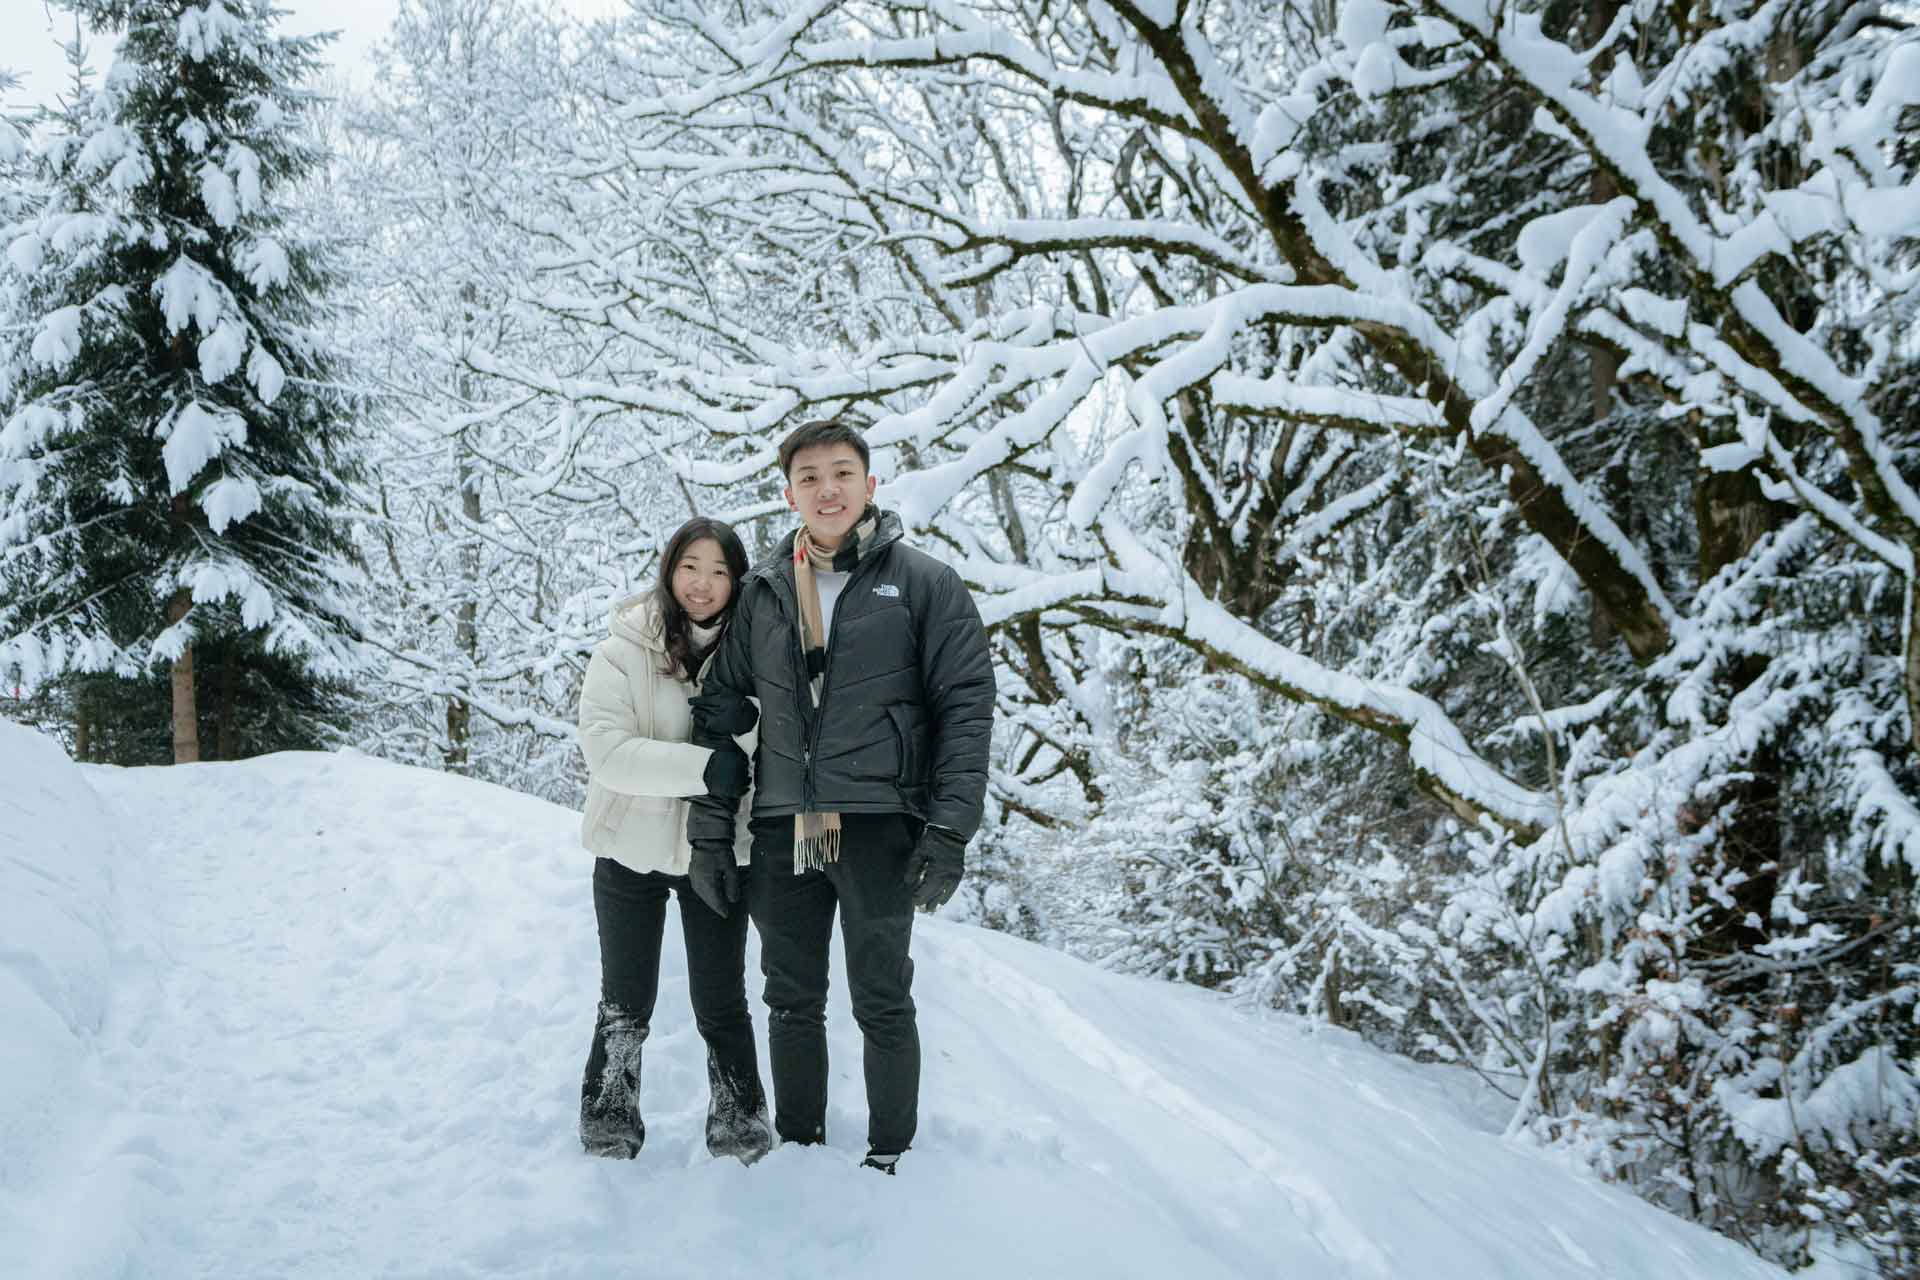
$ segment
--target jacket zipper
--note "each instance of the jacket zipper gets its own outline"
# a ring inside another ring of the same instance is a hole
[[[803,777],[802,812],[814,812],[815,783],[812,759],[817,742],[818,728],[825,699],[825,672],[823,668],[822,706],[817,708],[810,706],[810,694],[803,691],[798,694],[809,721],[806,743],[803,747]],[[785,576],[776,571],[770,576],[779,592],[787,592],[782,598],[791,607],[786,627],[799,679],[804,689],[808,682],[804,647],[801,641],[798,620],[797,590],[789,590]]]
[[[806,746],[803,750],[803,812],[816,812],[816,782],[814,756],[831,688],[830,681],[833,633],[838,630],[838,615],[840,607],[853,587],[855,578],[872,558],[870,554],[865,561],[856,564],[835,603],[823,660],[821,700],[819,706],[811,709],[813,713]],[[804,649],[799,638],[799,629],[797,625],[789,630],[794,638],[793,645],[799,657],[798,671],[804,683],[807,677]],[[796,618],[798,613],[796,588],[794,603]],[[884,548],[875,548],[875,554]]]

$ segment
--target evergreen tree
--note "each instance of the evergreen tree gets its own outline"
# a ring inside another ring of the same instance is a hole
[[[302,234],[278,198],[323,160],[300,125],[321,39],[274,35],[275,11],[263,0],[194,4],[179,0],[71,0],[65,6],[95,30],[121,33],[118,59],[98,90],[77,96],[33,151],[46,204],[7,235],[17,317],[0,342],[5,421],[0,442],[0,663],[30,684],[107,671],[134,683],[164,667],[170,671],[174,760],[198,760],[203,720],[228,726],[227,750],[313,745],[337,724],[338,699],[328,688],[356,668],[355,569],[349,532],[341,516],[354,467],[350,433],[354,403],[321,336],[332,278],[321,243]],[[210,717],[201,708],[194,677],[196,653],[218,655],[222,696]]]
[[[28,123],[23,114],[4,106],[0,106],[0,214],[11,220],[20,212],[22,199],[27,190],[25,163],[27,152]],[[10,95],[19,88],[18,75],[0,66],[0,95]]]
[[[0,251],[12,241],[19,227],[35,216],[45,202],[31,158],[30,143],[35,113],[13,101],[21,86],[19,74],[0,66]],[[49,721],[71,719],[64,712],[57,690],[29,687],[18,665],[0,660],[0,706],[8,718],[39,727],[49,727]],[[0,343],[24,321],[17,279],[5,270],[5,258],[0,256]],[[85,64],[77,41],[66,50],[77,81],[85,74]],[[0,554],[0,602],[14,595],[7,574],[7,558]],[[5,404],[10,396],[6,365],[0,362],[0,406]],[[6,461],[0,457],[0,483],[4,483]],[[0,535],[4,530],[4,512],[0,510]]]

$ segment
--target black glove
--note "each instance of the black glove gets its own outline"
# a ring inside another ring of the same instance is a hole
[[[737,866],[732,845],[727,842],[700,841],[693,845],[688,875],[692,887],[701,900],[722,917],[729,917],[732,905],[739,900],[741,893],[741,869]]]
[[[937,909],[953,896],[963,877],[966,839],[954,831],[930,824],[925,828],[908,861],[903,883],[914,890],[913,903],[918,908]]]
[[[716,745],[711,739],[732,737],[752,730],[759,719],[758,708],[744,696],[731,692],[717,691],[701,694],[689,699],[694,736],[692,740],[708,746]]]
[[[713,749],[703,773],[703,781],[709,795],[722,800],[736,802],[746,794],[750,779],[750,770],[746,755],[729,739],[724,746]]]

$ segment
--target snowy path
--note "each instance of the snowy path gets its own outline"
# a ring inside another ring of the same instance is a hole
[[[1472,1128],[1427,1075],[1340,1038],[1308,1038],[1284,1025],[1252,1025],[1203,993],[1103,975],[1062,956],[968,927],[928,920],[915,945],[926,1059],[922,1135],[896,1180],[856,1170],[864,1124],[857,1040],[836,971],[830,1147],[778,1150],[754,1169],[708,1159],[699,1143],[705,1071],[687,1008],[677,929],[670,924],[659,1012],[645,1067],[649,1146],[633,1164],[584,1159],[571,1130],[597,972],[586,862],[565,811],[493,788],[353,757],[304,755],[181,770],[84,772],[118,827],[110,913],[114,935],[106,1006],[63,1138],[31,1189],[0,1182],[0,1256],[28,1256],[30,1275],[53,1277],[866,1276],[1492,1277],[1777,1276],[1742,1251]]]

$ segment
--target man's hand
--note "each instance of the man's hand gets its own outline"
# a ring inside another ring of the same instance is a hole
[[[903,881],[914,890],[913,901],[917,908],[936,909],[950,900],[963,879],[966,839],[950,829],[928,824],[908,860]]]
[[[703,781],[709,795],[722,800],[737,802],[748,790],[750,779],[750,767],[745,755],[729,738],[723,746],[714,748],[703,773]]]
[[[701,694],[689,699],[695,741],[701,745],[714,746],[714,741],[700,741],[704,738],[730,738],[752,730],[759,719],[758,709],[745,697],[734,692],[717,691]]]
[[[733,904],[739,901],[741,891],[742,870],[736,863],[733,848],[730,843],[700,841],[693,846],[688,874],[692,887],[701,900],[722,917],[729,916]]]

